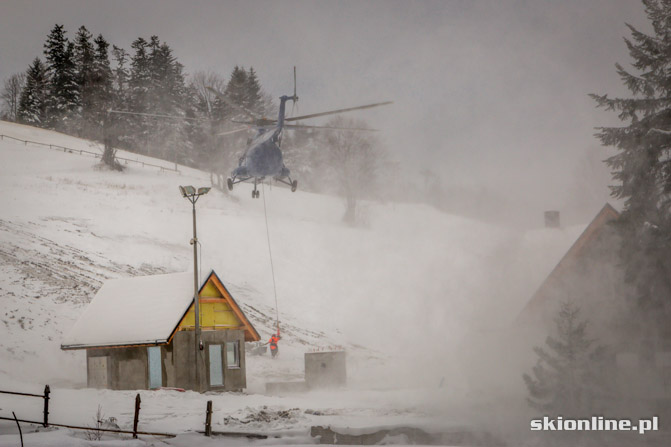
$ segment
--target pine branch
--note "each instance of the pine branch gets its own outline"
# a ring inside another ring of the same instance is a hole
[[[631,56],[635,61],[632,65],[641,71],[650,68],[656,69],[659,68],[659,64],[660,56],[665,55],[666,45],[660,40],[640,32],[630,24],[625,24],[630,30],[635,43],[633,43],[628,39],[624,39],[627,47]]]
[[[655,98],[631,98],[627,99],[617,98],[610,98],[606,95],[589,94],[589,96],[597,102],[597,107],[601,107],[609,111],[621,111],[619,118],[624,121],[628,119],[637,120],[636,112],[642,112],[645,117],[663,108],[671,106],[671,97]]]
[[[633,75],[628,72],[618,63],[615,63],[616,71],[627,87],[634,95],[641,94],[649,98],[653,96],[655,92],[655,85],[643,76],[639,77]]]

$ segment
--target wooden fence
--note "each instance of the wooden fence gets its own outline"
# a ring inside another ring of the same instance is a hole
[[[140,405],[141,401],[139,392],[136,396],[135,401],[134,423],[133,423],[133,431],[125,430],[111,429],[99,427],[88,427],[66,424],[62,424],[50,423],[48,419],[49,411],[50,390],[49,385],[45,385],[45,390],[43,395],[0,390],[0,394],[18,395],[18,396],[42,398],[44,401],[44,409],[43,413],[44,417],[42,422],[22,419],[5,417],[0,416],[0,420],[4,420],[15,421],[17,424],[22,423],[41,425],[45,427],[60,427],[81,430],[85,430],[93,432],[106,432],[126,434],[132,434],[134,439],[139,435],[148,435],[157,436],[174,437],[175,434],[139,431],[138,429]],[[211,409],[211,402],[208,408]]]
[[[100,432],[126,434],[132,434],[134,439],[139,435],[159,436],[168,437],[175,437],[177,434],[154,432],[142,431],[138,430],[139,419],[141,404],[140,394],[138,393],[135,398],[135,406],[133,426],[133,430],[127,430],[104,428],[97,426],[95,427],[53,423],[49,421],[50,386],[45,386],[44,395],[0,390],[0,394],[5,394],[29,397],[40,398],[44,400],[43,422],[16,418],[13,412],[14,417],[8,417],[0,416],[0,420],[15,421],[19,428],[19,432],[21,433],[20,423],[40,425],[47,427],[59,427],[80,430],[85,430],[89,432]],[[205,436],[220,436],[243,437],[262,439],[268,438],[266,434],[260,434],[244,432],[213,432],[212,427],[212,414],[213,412],[212,401],[207,401],[205,420],[205,428],[203,432]]]
[[[61,151],[68,153],[75,153],[81,155],[93,156],[95,158],[100,158],[102,155],[98,152],[89,151],[82,149],[76,149],[58,145],[39,142],[29,140],[25,140],[2,134],[0,134],[0,140],[9,139],[24,143],[25,146],[29,144],[44,147]],[[143,167],[148,167],[157,168],[161,171],[180,173],[180,172],[176,167],[172,168],[146,162],[122,157],[114,157],[118,160],[124,161],[126,164],[131,163],[135,163],[140,165]]]

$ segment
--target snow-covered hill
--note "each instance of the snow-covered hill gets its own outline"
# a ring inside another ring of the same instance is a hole
[[[447,396],[432,391],[404,393],[405,388],[433,390],[447,375],[457,390],[466,374],[450,358],[474,327],[508,324],[562,253],[560,249],[544,251],[542,243],[506,229],[439,212],[425,205],[365,202],[361,206],[366,225],[354,229],[340,223],[344,205],[338,198],[264,185],[261,200],[252,200],[249,185],[240,185],[231,195],[214,190],[197,203],[199,240],[202,244],[202,274],[213,268],[227,285],[264,338],[272,329],[275,305],[264,214],[265,200],[277,285],[277,298],[283,334],[281,359],[248,357],[248,393],[261,393],[266,381],[301,377],[303,352],[329,345],[342,345],[348,348],[348,379],[354,391],[347,396],[349,408],[359,397],[364,408],[380,397],[360,390],[397,390],[383,406],[395,402],[402,417],[409,407],[422,415],[421,403],[429,402],[433,412]],[[209,174],[182,167],[179,174],[131,163],[123,173],[99,169],[95,158],[3,139],[0,147],[0,388],[37,390],[47,382],[65,396],[86,401],[85,410],[70,410],[74,418],[84,416],[96,400],[126,398],[126,393],[76,389],[86,386],[84,352],[63,352],[58,348],[64,336],[105,279],[188,270],[192,264],[191,231],[191,205],[180,196],[177,185],[209,186]],[[0,134],[90,151],[101,151],[95,143],[40,129],[0,121]],[[576,231],[553,232],[553,247],[568,247]],[[174,168],[173,164],[119,151],[119,155]],[[268,401],[237,396],[235,403],[249,406]],[[542,259],[526,256],[530,252],[543,253]],[[182,429],[190,427],[191,420],[184,420]],[[521,279],[511,286],[511,278]]]

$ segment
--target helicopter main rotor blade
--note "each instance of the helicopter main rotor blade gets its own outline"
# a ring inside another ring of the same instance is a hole
[[[146,113],[136,112],[125,111],[113,110],[108,110],[109,113],[135,115],[153,117],[161,118],[174,119],[178,119],[196,121],[203,121],[203,118],[191,118],[180,116],[167,115],[159,114]]]
[[[245,114],[249,118],[255,120],[261,119],[262,117],[255,113],[242,106],[235,103],[228,97],[222,93],[213,88],[208,86],[207,89],[213,93],[223,101],[229,106],[235,109],[239,112]]]
[[[283,126],[284,128],[295,129],[315,129],[336,130],[340,130],[363,131],[370,131],[375,132],[379,129],[365,128],[340,127],[330,126],[316,126],[310,125],[292,124],[288,124]]]
[[[217,134],[219,136],[234,134],[239,132],[249,130],[250,128],[249,126],[245,126],[243,127],[237,128],[229,131],[225,131]]]
[[[277,120],[273,120],[265,118],[261,118],[256,120],[250,121],[231,120],[229,121],[238,124],[244,124],[257,127],[275,126],[277,124]]]
[[[384,105],[393,104],[393,100],[384,102],[366,105],[349,108],[335,110],[313,114],[294,117],[289,118],[285,118],[285,121],[291,121],[300,120],[317,117],[347,112],[357,110],[367,109]]]

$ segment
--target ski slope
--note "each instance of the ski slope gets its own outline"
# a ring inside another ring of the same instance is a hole
[[[455,356],[471,332],[483,327],[506,327],[578,234],[581,228],[537,232],[531,235],[444,213],[420,204],[362,202],[365,224],[355,228],[342,225],[343,202],[338,198],[264,185],[261,199],[251,200],[250,185],[240,185],[231,194],[213,190],[197,202],[202,276],[214,268],[263,337],[271,335],[276,311],[264,213],[265,202],[276,278],[278,311],[283,333],[280,359],[248,356],[246,393],[214,397],[164,391],[143,392],[145,430],[180,432],[201,429],[204,401],[215,399],[215,429],[250,427],[244,419],[265,407],[275,410],[299,408],[292,417],[259,426],[257,430],[303,430],[315,423],[376,426],[412,421],[435,426],[466,423],[455,412],[454,401],[468,394],[468,374]],[[96,158],[2,139],[0,151],[0,388],[39,393],[48,382],[53,390],[54,418],[66,423],[90,423],[99,404],[122,425],[128,426],[134,392],[86,389],[85,352],[58,349],[66,334],[105,279],[186,271],[192,266],[191,206],[178,192],[178,185],[209,186],[209,173],[181,167],[179,174],[130,163],[123,173],[100,169]],[[348,348],[348,391],[282,397],[264,396],[266,381],[301,379],[304,352],[334,345]],[[54,132],[0,121],[0,135],[99,152],[97,144]],[[39,417],[40,406],[0,396],[0,416],[16,411],[23,418]],[[120,156],[172,167],[170,163],[119,151]],[[14,443],[14,437],[0,438],[0,445]],[[436,390],[446,377],[452,386]],[[0,420],[0,432],[11,429]]]

